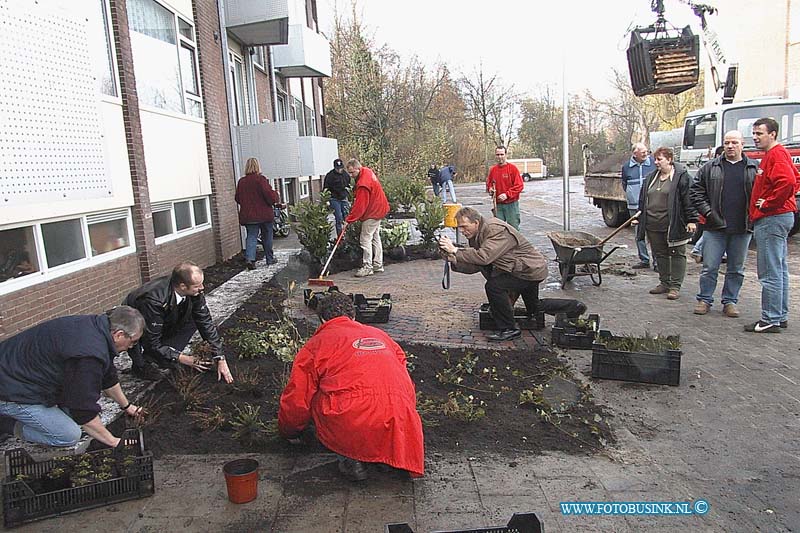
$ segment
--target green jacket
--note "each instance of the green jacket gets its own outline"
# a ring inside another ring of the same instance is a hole
[[[470,274],[482,271],[487,277],[504,272],[524,280],[542,282],[547,276],[547,262],[544,256],[513,227],[497,218],[482,218],[476,235],[469,240],[469,248],[459,249],[456,253],[452,267],[454,271]],[[491,265],[491,269],[485,268]]]

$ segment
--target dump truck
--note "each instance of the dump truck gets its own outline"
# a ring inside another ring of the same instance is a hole
[[[608,227],[617,227],[626,221],[629,217],[625,192],[622,187],[621,174],[622,165],[631,158],[630,153],[624,152],[616,152],[604,154],[593,154],[585,143],[583,147],[584,167],[584,196],[590,198],[593,204],[601,209],[604,222]]]
[[[524,181],[530,181],[533,179],[547,179],[546,167],[541,158],[529,158],[527,159],[508,159],[507,162],[517,167]]]

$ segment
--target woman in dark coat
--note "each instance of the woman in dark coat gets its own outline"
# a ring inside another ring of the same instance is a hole
[[[666,294],[668,299],[677,301],[686,270],[686,253],[685,248],[696,228],[698,214],[689,198],[690,176],[683,166],[674,164],[674,155],[671,149],[662,147],[653,152],[657,169],[648,176],[640,194],[639,205],[641,213],[637,230],[637,239],[642,239],[646,236],[656,257],[660,281],[659,285],[649,291],[652,294]]]
[[[276,191],[272,189],[267,178],[262,175],[258,158],[248,158],[245,169],[246,175],[238,181],[235,197],[235,201],[239,204],[239,221],[246,229],[246,236],[245,257],[248,269],[255,269],[256,249],[259,233],[261,234],[267,265],[276,263],[272,251],[274,211],[273,205],[279,202],[279,197]]]

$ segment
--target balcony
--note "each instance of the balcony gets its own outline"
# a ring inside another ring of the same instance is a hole
[[[226,0],[225,5],[225,21],[228,31],[245,46],[276,45],[284,45],[289,42],[289,11],[288,0]]]
[[[243,169],[248,158],[253,157],[258,158],[264,175],[270,178],[292,178],[302,176],[314,176],[326,174],[332,167],[332,161],[338,157],[338,143],[336,139],[313,136],[298,136],[298,121],[287,121],[240,126],[236,127],[239,151],[238,158]]]
[[[300,162],[300,175],[307,176],[312,176],[323,175],[332,169],[332,162],[339,157],[338,152],[338,142],[336,139],[316,136],[302,136],[298,138]]]
[[[301,176],[298,136],[298,125],[296,120],[240,126],[236,127],[239,149],[239,159],[242,169],[244,169],[247,158],[254,157],[258,158],[264,175],[270,178],[289,178]]]
[[[280,45],[272,47],[275,68],[279,70],[280,74],[285,77],[330,77],[332,73],[330,45],[326,38],[301,24],[289,25],[289,37],[288,44]]]

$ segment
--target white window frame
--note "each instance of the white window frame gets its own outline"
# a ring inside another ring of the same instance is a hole
[[[248,102],[247,85],[248,81],[245,66],[244,57],[229,50],[229,57],[230,71],[229,73],[231,85],[233,88],[233,95],[236,112],[236,125],[238,126],[250,124],[250,115]],[[241,69],[241,78],[237,80],[237,68]]]
[[[56,218],[33,221],[0,227],[0,231],[20,228],[33,227],[34,246],[39,266],[39,271],[20,277],[0,282],[0,296],[28,287],[121,258],[136,252],[133,226],[131,213],[129,207],[117,210],[66,216]],[[41,226],[45,224],[72,220],[80,220],[84,248],[84,257],[55,267],[48,267]],[[127,223],[128,238],[129,242],[128,246],[94,256],[92,254],[88,227],[93,216],[100,215],[104,213],[118,216],[107,220],[125,219]]]
[[[198,197],[183,198],[165,202],[160,202],[151,206],[152,212],[161,211],[169,211],[172,224],[172,232],[168,234],[155,238],[156,246],[177,239],[212,228],[211,219],[209,196],[196,196]],[[177,223],[174,205],[177,203],[184,203],[189,202],[189,212],[191,219],[191,227],[181,230],[177,230]],[[196,224],[195,215],[192,203],[196,200],[204,200],[208,222],[201,224]]]
[[[310,194],[310,177],[301,177],[298,182],[299,184],[299,198],[301,199],[308,198]]]
[[[184,99],[184,113],[195,118],[204,119],[204,111],[202,95],[202,86],[199,69],[199,60],[194,35],[195,27],[193,23],[175,13],[176,22],[175,26],[178,40],[178,49],[181,83],[181,87]],[[192,93],[184,88],[183,77],[183,66],[181,63],[181,48],[185,48],[192,51],[194,76],[197,81],[197,94]],[[189,101],[198,103],[200,107],[200,117],[197,117],[189,112]],[[181,21],[190,27],[192,38],[190,39],[186,37],[181,33],[180,28]]]
[[[254,53],[252,56],[253,65],[260,70],[266,74],[266,54],[264,46],[255,46],[254,49]]]
[[[121,90],[116,53],[116,46],[113,29],[110,18],[111,18],[110,0],[98,0],[102,3],[103,17],[102,23],[104,32],[103,36],[110,55],[111,62],[112,76],[115,89],[115,95],[109,95],[100,91],[100,99],[122,104]]]

